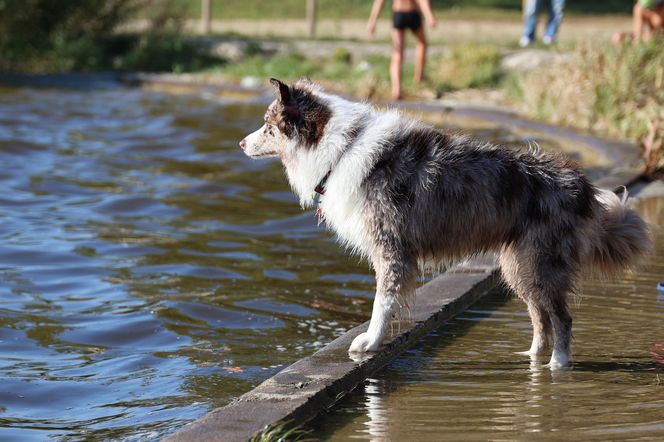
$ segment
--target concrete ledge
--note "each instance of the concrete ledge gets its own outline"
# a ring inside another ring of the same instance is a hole
[[[453,116],[488,122],[495,125],[532,134],[543,134],[552,138],[583,146],[607,158],[614,168],[624,169],[631,173],[640,174],[640,164],[639,151],[635,143],[624,142],[603,138],[566,127],[555,126],[551,124],[528,119],[510,111],[500,110],[494,108],[463,105],[447,106],[440,102],[415,102],[404,101],[400,102],[386,102],[386,103],[402,109],[424,113],[431,112],[436,113],[445,112]]]
[[[417,302],[412,314],[412,321],[402,322],[393,328],[401,330],[386,340],[381,350],[356,360],[349,359],[348,349],[353,339],[368,328],[369,321],[352,329],[312,355],[293,364],[226,406],[212,411],[203,417],[187,425],[165,440],[172,442],[193,441],[245,441],[275,422],[293,421],[302,424],[333,405],[336,401],[406,349],[416,344],[420,338],[438,328],[445,322],[466,309],[498,283],[498,269],[494,258],[486,257],[467,261],[424,285],[417,292]]]

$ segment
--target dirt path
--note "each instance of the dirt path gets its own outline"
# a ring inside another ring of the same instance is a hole
[[[517,42],[523,24],[518,20],[479,19],[475,20],[446,19],[443,15],[436,29],[427,29],[431,41],[435,43],[479,42],[505,43]],[[216,33],[233,33],[250,36],[261,37],[300,38],[307,36],[307,23],[303,20],[237,20],[220,20],[212,22],[212,31]],[[625,31],[630,29],[630,17],[600,17],[566,18],[561,28],[560,37],[561,42],[567,42],[588,39],[609,39],[614,32],[620,30]],[[319,20],[317,27],[317,37],[321,39],[349,39],[366,40],[366,21],[355,19],[347,20]],[[390,24],[387,20],[381,20],[378,25],[376,39],[381,40],[389,40]],[[200,23],[192,20],[187,27],[192,30],[199,30]],[[544,16],[539,25],[543,26]]]

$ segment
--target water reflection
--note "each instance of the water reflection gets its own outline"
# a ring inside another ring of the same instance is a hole
[[[367,420],[365,424],[369,435],[374,440],[389,436],[389,416],[387,408],[384,406],[382,398],[385,396],[385,389],[380,380],[370,378],[364,383],[365,405]]]

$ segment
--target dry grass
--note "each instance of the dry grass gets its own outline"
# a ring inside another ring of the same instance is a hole
[[[449,51],[439,57],[433,57],[429,74],[432,85],[438,93],[442,93],[461,89],[494,87],[498,84],[502,74],[500,70],[500,55],[497,45],[463,44],[450,47]]]
[[[664,52],[662,48],[664,40],[659,39],[646,44],[637,46],[627,45],[615,47],[604,44],[583,44],[576,49],[574,59],[527,74],[517,80],[518,93],[530,115],[541,120],[591,131],[612,137],[638,140],[646,165],[646,173],[652,174],[664,167]]]

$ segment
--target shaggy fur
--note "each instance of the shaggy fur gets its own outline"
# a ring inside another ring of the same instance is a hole
[[[526,303],[534,327],[532,346],[526,353],[533,355],[543,352],[549,340],[554,340],[550,368],[561,368],[569,363],[572,323],[567,297],[577,289],[582,266],[590,266],[609,276],[632,266],[652,247],[648,229],[643,220],[612,192],[594,188],[576,165],[561,156],[517,151],[445,132],[400,116],[395,110],[381,112],[364,103],[355,103],[327,93],[306,79],[291,86],[272,79],[278,97],[267,109],[264,126],[239,143],[249,157],[280,156],[289,180],[303,207],[314,206],[318,188],[321,216],[347,248],[368,258],[376,271],[377,289],[369,329],[354,340],[349,351],[365,352],[379,349],[392,318],[413,306],[418,268],[456,261],[481,252],[498,251],[503,277],[508,286]]]

